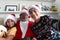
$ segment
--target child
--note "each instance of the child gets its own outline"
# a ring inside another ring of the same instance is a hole
[[[10,14],[12,15],[8,15],[4,21],[4,25],[7,29],[7,36],[6,40],[13,40],[14,36],[15,38],[16,30],[16,19],[14,14]]]

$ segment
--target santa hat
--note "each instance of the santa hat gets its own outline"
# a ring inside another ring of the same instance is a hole
[[[33,5],[29,7],[29,9],[34,8],[40,12],[40,6],[38,5]]]
[[[25,14],[29,15],[28,11],[24,9],[20,12],[20,14],[27,13]]]
[[[27,6],[23,6],[22,10],[28,10],[28,7]]]
[[[11,14],[7,16],[4,21],[4,26],[5,24],[6,23],[8,19],[10,19],[14,21],[16,24],[16,19],[15,14]]]
[[[1,30],[7,33],[7,28],[2,25],[0,25],[0,30]]]

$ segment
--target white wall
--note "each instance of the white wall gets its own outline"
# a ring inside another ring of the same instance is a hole
[[[20,4],[20,8],[22,5],[27,5],[27,6],[35,4],[40,4],[40,1],[27,1],[15,0],[0,0],[0,9],[3,11],[5,9],[5,5],[9,5],[10,4],[15,5],[13,4],[18,5]],[[60,0],[56,0],[54,4],[57,6],[59,11],[60,11]],[[47,4],[46,3],[46,5],[47,5]]]
[[[0,11],[4,11],[5,9],[6,4],[7,5],[12,5],[10,4],[14,5],[17,5],[19,9],[19,5],[20,6],[20,10],[23,5],[29,6],[35,4],[40,4],[42,2],[38,1],[26,1],[14,0],[0,0],[0,8],[1,10]],[[56,2],[54,3],[57,7],[60,12],[60,3],[59,5],[60,1],[59,3],[60,0],[56,0]],[[56,15],[53,14],[52,16],[56,17],[54,18],[59,18],[60,20],[60,16],[58,16],[58,14]],[[52,4],[48,4],[47,2],[42,4],[50,6]],[[2,12],[0,15],[0,17],[2,17],[5,15],[2,16]],[[50,15],[49,13],[48,15]],[[41,15],[42,15],[42,14],[41,13]],[[19,16],[19,15],[18,14],[18,16]],[[60,14],[59,14],[59,15],[60,15]]]
[[[56,0],[54,4],[55,5],[57,6],[59,13],[60,11],[60,0]]]
[[[19,7],[20,4],[20,8],[24,5],[29,6],[35,4],[41,4],[41,2],[39,1],[25,1],[13,0],[8,1],[10,0],[0,0],[0,5],[1,9],[0,7],[1,10],[0,11],[4,11],[5,7],[5,5],[11,5],[9,4],[16,5]],[[48,2],[44,3],[42,3],[48,5]],[[49,3],[49,5],[50,5],[50,4]]]

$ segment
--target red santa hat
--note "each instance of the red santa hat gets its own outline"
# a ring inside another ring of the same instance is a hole
[[[7,28],[2,25],[0,25],[0,30],[1,30],[7,33]]]
[[[8,19],[10,19],[14,21],[16,24],[16,19],[15,14],[11,14],[7,16],[4,21],[4,26],[5,24],[6,23]]]
[[[33,5],[29,7],[29,9],[34,8],[39,11],[40,11],[40,6],[38,5]]]
[[[24,9],[20,12],[20,14],[27,13],[25,14],[29,15],[28,11]]]
[[[25,13],[29,16],[28,9],[28,7],[27,6],[23,6],[23,9],[22,9],[20,14]]]
[[[22,10],[25,10],[23,9],[28,10],[28,7],[27,6],[23,6]]]

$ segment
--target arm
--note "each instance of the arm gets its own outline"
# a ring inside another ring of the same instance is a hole
[[[15,36],[17,29],[16,31],[16,27],[12,28],[7,34],[7,36],[6,40],[13,40],[13,39]]]
[[[12,35],[10,36],[9,36],[5,39],[8,40],[13,40],[14,36]]]
[[[4,38],[0,37],[0,40],[7,40]]]
[[[0,37],[0,40],[13,40],[14,36],[9,36],[6,38]]]
[[[9,36],[6,38],[0,37],[0,40],[13,40],[14,36]]]

